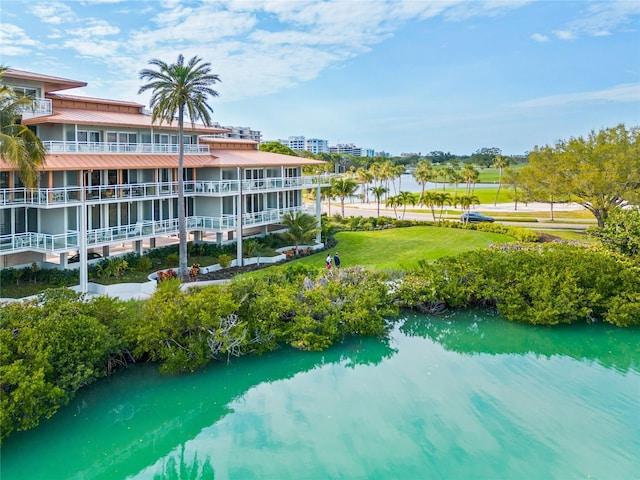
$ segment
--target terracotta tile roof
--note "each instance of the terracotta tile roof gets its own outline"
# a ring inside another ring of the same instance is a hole
[[[150,154],[48,154],[43,171],[56,171],[88,169],[93,170],[128,169],[176,168],[178,163],[178,155]],[[320,165],[326,162],[254,150],[216,150],[208,155],[185,155],[184,164],[185,168],[222,167],[228,168],[237,167],[246,168],[250,167],[283,166]],[[0,171],[16,170],[0,159]]]
[[[227,167],[231,166],[236,167],[287,166],[320,165],[327,163],[322,161],[293,156],[255,150],[234,150],[214,149],[211,154],[215,155],[220,163],[218,166]]]
[[[103,111],[95,111],[82,109],[62,108],[56,108],[52,115],[36,117],[28,119],[23,119],[22,123],[26,125],[51,124],[73,124],[103,126],[119,127],[124,128],[128,127],[149,128],[153,127],[164,130],[178,130],[178,125],[176,121],[170,123],[164,122],[162,124],[158,121],[152,124],[150,115]],[[207,127],[201,124],[195,124],[193,130],[190,122],[185,122],[185,132],[208,133],[208,134],[221,133],[227,133],[227,129],[216,127]]]

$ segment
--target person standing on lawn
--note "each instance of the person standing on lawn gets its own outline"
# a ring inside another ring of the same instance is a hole
[[[326,258],[327,269],[330,270],[332,265],[332,258],[330,254],[328,254]]]
[[[336,268],[340,268],[340,259],[338,253],[336,252],[333,258],[333,262]]]

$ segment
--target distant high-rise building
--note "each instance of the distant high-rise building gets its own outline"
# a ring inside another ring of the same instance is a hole
[[[220,138],[226,138],[247,140],[251,140],[260,143],[261,141],[261,131],[253,130],[249,127],[222,126],[217,122],[212,125],[215,127],[225,129],[229,132],[212,135],[213,137]]]
[[[313,138],[309,138],[311,139],[306,139],[305,144],[305,150],[307,150],[314,154],[323,153],[329,153],[328,141],[323,139]]]

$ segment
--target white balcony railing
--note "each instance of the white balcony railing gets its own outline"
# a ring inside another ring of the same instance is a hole
[[[42,142],[49,153],[97,153],[160,154],[178,154],[179,145],[173,144],[130,143],[63,141],[44,141]],[[198,154],[210,154],[209,145],[195,144],[184,144],[184,153],[189,155]]]
[[[246,180],[240,182],[236,180],[209,181],[205,180],[191,181],[184,181],[185,196],[206,196],[221,197],[239,194],[241,182],[243,194],[261,192],[295,190],[302,188],[309,188],[329,185],[330,181],[329,176],[306,176],[302,177],[273,177],[250,181]],[[138,200],[153,199],[163,197],[177,197],[178,182],[148,182],[144,183],[109,185],[98,185],[85,187],[85,201],[90,204],[127,200]],[[24,188],[0,189],[0,206],[26,205],[55,206],[62,206],[68,204],[77,204],[82,201],[81,187],[77,186],[61,187],[29,190]]]
[[[125,241],[133,241],[163,235],[171,235],[179,233],[178,218],[173,219],[140,221],[135,224],[117,226],[91,230],[87,232],[87,246],[94,247]],[[46,253],[58,253],[79,248],[79,235],[77,231],[70,231],[65,234],[51,234],[31,232],[20,233],[11,235],[0,235],[0,253],[13,253],[23,251],[36,251]],[[233,215],[223,215],[218,217],[200,216],[193,216],[187,217],[187,231],[222,232],[235,229],[237,225],[237,217]],[[290,211],[305,210],[305,206],[283,209],[271,209],[260,212],[250,213],[244,213],[242,222],[244,226],[255,226],[279,222],[286,213]]]
[[[51,115],[52,113],[52,103],[50,99],[40,98],[34,98],[32,106],[23,106],[19,109],[21,113],[23,118],[31,118],[40,116]]]

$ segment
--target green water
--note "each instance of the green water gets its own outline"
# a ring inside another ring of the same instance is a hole
[[[400,322],[388,340],[354,339],[328,351],[317,353],[282,351],[261,357],[234,359],[231,365],[219,364],[194,374],[170,377],[159,375],[153,365],[139,365],[83,390],[68,407],[33,431],[15,433],[1,446],[1,480],[49,479],[330,479],[640,479],[640,331],[596,325],[580,327],[538,328],[517,325],[483,314],[464,312],[444,317],[411,316]]]

